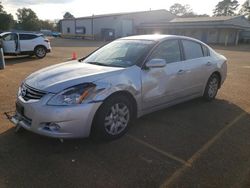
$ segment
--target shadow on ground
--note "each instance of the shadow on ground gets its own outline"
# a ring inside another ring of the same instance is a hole
[[[13,57],[7,56],[5,59],[6,66],[7,65],[12,65],[22,63],[28,62],[36,60],[40,60],[34,56],[30,57],[31,56],[19,56]]]
[[[94,142],[89,139],[83,139],[67,140],[63,143],[56,139],[52,139],[36,135],[26,131],[16,134],[12,128],[0,135],[0,186],[3,187],[157,187],[178,168],[181,164],[137,142],[126,136],[112,142]],[[186,160],[198,150],[210,139],[224,127],[230,123],[233,119],[244,111],[236,105],[224,100],[216,100],[210,103],[197,99],[163,110],[147,115],[137,120],[127,133],[162,150],[168,152],[182,159]]]

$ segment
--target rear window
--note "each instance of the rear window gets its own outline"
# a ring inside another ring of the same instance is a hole
[[[183,45],[184,49],[185,56],[186,60],[191,59],[193,59],[203,57],[203,51],[201,45],[199,43],[188,40],[182,40]]]
[[[29,34],[19,34],[19,39],[22,40],[30,40],[34,39],[38,37],[37,35]]]
[[[204,56],[207,57],[205,56],[210,56],[210,52],[208,48],[206,46],[202,45],[203,53]]]

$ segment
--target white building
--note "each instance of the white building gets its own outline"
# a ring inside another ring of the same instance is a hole
[[[244,40],[247,35],[250,31],[250,22],[243,16],[221,16],[217,17],[203,17],[181,18],[174,18],[172,21],[156,22],[149,23],[151,22],[144,23],[137,27],[138,34],[149,34],[157,32],[158,33],[171,34],[189,36],[200,40],[206,43],[213,44],[219,44],[230,45],[234,44],[237,45],[239,40]]]
[[[125,13],[121,13],[101,15],[95,15],[87,17],[76,18],[70,19],[65,19],[61,20],[61,31],[63,35],[70,34],[74,35],[77,34],[90,35],[94,35],[96,39],[100,39],[109,40],[116,38],[123,37],[136,34],[137,32],[137,27],[144,23],[148,22],[152,23],[162,21],[169,21],[176,17],[169,12],[165,10],[153,10],[151,11],[135,12]]]
[[[138,34],[152,34],[156,33],[163,34],[169,34],[189,36],[196,38],[206,43],[230,45],[234,44],[237,45],[239,40],[244,41],[249,40],[250,32],[250,22],[243,16],[231,16],[209,17],[199,17],[185,18],[177,17],[166,10],[153,10],[151,11],[124,13],[111,14],[90,16],[91,17],[85,17],[61,20],[61,31],[63,35],[74,35],[78,34],[94,36],[95,39],[108,40]]]

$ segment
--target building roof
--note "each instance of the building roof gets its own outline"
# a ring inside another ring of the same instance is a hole
[[[169,22],[161,22],[147,23],[143,23],[137,28],[168,28],[185,29],[189,28],[189,29],[193,28],[195,29],[200,28],[204,29],[209,28],[223,28],[244,29],[250,29],[250,22],[243,16],[220,16],[218,17],[202,17],[182,18],[175,18]]]
[[[154,12],[165,12],[171,14],[170,12],[164,9],[159,9],[157,10],[151,10],[145,11],[129,12],[115,13],[105,14],[95,15],[83,17],[73,18],[61,19],[64,20],[80,19],[100,18],[106,17],[117,16],[122,16],[127,15],[140,14]]]
[[[225,21],[233,19],[238,17],[240,16],[220,16],[216,17],[198,17],[182,18],[175,18],[169,22],[175,23],[179,23],[182,22],[180,23],[195,22],[208,22],[221,21]]]

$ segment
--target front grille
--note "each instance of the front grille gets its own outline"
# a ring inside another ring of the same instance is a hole
[[[33,88],[25,84],[23,84],[21,88],[21,90],[20,94],[23,98],[25,101],[32,100],[39,100],[48,92],[41,91]]]

